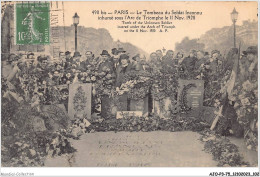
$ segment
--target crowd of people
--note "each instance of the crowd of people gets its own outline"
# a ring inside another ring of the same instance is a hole
[[[238,56],[238,49],[232,49],[226,57],[223,57],[218,50],[213,50],[211,53],[200,50],[191,50],[187,56],[180,51],[175,54],[173,50],[168,50],[165,55],[160,49],[151,53],[148,59],[142,54],[138,54],[131,56],[122,48],[113,48],[110,54],[107,50],[103,50],[99,56],[95,57],[91,51],[86,51],[84,57],[77,51],[73,54],[69,51],[59,53],[59,59],[53,60],[50,56],[42,55],[36,56],[31,52],[24,54],[10,54],[9,57],[2,66],[2,81],[6,87],[2,86],[2,88],[7,88],[8,92],[4,92],[6,97],[11,93],[16,95],[22,99],[28,100],[38,98],[40,103],[49,104],[53,104],[55,97],[60,94],[51,95],[51,91],[56,92],[49,86],[59,86],[57,92],[61,93],[59,100],[65,103],[68,96],[68,89],[65,85],[77,82],[88,83],[94,83],[105,75],[108,83],[107,86],[108,89],[113,89],[121,86],[124,81],[124,76],[131,71],[138,72],[142,71],[151,72],[156,68],[166,72],[168,71],[177,74],[173,77],[189,80],[190,79],[200,79],[205,81],[205,100],[212,101],[212,90],[220,89],[218,85],[220,86],[219,79],[223,77],[226,72],[232,70],[234,62],[234,58]],[[248,57],[250,58],[251,54],[256,55],[256,49],[252,48],[242,54],[241,62],[256,62],[245,59]],[[245,72],[248,68],[240,68]],[[251,65],[247,63],[246,67]]]
[[[231,49],[226,55],[221,55],[220,51],[214,50],[211,53],[200,50],[192,50],[187,54],[170,50],[165,53],[160,50],[151,53],[148,59],[144,54],[138,54],[130,56],[123,48],[113,48],[110,54],[107,50],[103,50],[97,58],[91,51],[86,51],[84,57],[77,50],[73,54],[69,51],[59,53],[59,59],[55,60],[49,56],[43,55],[36,56],[32,51],[25,54],[10,54],[7,60],[2,60],[2,101],[12,102],[13,101],[29,104],[33,107],[39,105],[64,104],[68,112],[69,84],[78,83],[92,83],[92,113],[100,113],[97,109],[101,104],[101,116],[108,119],[111,112],[130,110],[129,105],[138,103],[133,100],[139,99],[147,101],[141,107],[146,105],[149,113],[158,113],[160,118],[168,117],[172,114],[172,110],[163,113],[159,113],[172,103],[177,100],[178,90],[178,79],[190,80],[194,80],[198,79],[204,81],[204,97],[203,106],[209,106],[217,108],[223,107],[222,113],[225,118],[218,123],[218,127],[222,133],[238,124],[237,128],[233,128],[232,131],[237,131],[241,135],[243,129],[250,132],[245,136],[250,136],[248,139],[248,144],[255,144],[256,140],[257,114],[257,98],[258,89],[257,85],[258,59],[257,46],[251,46],[240,54],[239,49],[235,48]],[[121,108],[116,107],[116,111],[112,111],[113,101],[125,105]],[[136,83],[140,85],[131,91],[133,92],[124,93],[124,89],[128,91],[133,88]],[[115,92],[120,94],[119,99],[115,99]],[[179,105],[175,102],[173,106]],[[181,110],[173,111],[175,113]]]

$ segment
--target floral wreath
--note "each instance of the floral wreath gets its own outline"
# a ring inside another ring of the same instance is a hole
[[[145,98],[149,92],[152,81],[151,75],[149,72],[145,71],[141,71],[137,72],[135,71],[131,71],[125,75],[123,79],[123,83],[120,87],[116,88],[116,95],[121,95],[125,93],[127,93],[128,98],[131,99],[137,100]]]

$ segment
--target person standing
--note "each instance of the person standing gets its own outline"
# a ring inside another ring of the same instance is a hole
[[[97,60],[99,61],[98,66],[98,80],[97,82],[98,86],[97,90],[101,90],[100,98],[101,102],[101,115],[103,118],[107,118],[110,116],[111,112],[112,99],[111,98],[111,92],[114,87],[115,82],[114,77],[115,79],[115,72],[114,72],[111,60],[111,57],[107,50],[103,50],[100,56]]]
[[[23,99],[19,96],[21,95],[23,91],[21,87],[20,80],[18,79],[18,75],[20,70],[18,65],[20,58],[14,54],[10,54],[7,62],[6,65],[2,66],[2,82],[5,81],[6,81],[7,90],[2,89],[3,97],[11,100],[10,97],[11,96],[16,99],[17,102],[21,102]]]
[[[86,51],[85,55],[86,57],[86,62],[91,63],[92,59],[93,61],[94,55],[92,52],[93,51]]]
[[[172,65],[173,57],[174,59],[174,54],[173,50],[168,50],[166,53],[166,55],[162,57],[162,61],[163,65]]]
[[[116,72],[116,68],[118,67],[119,63],[119,56],[120,58],[119,51],[115,48],[113,48],[112,51],[112,57],[110,59],[113,69],[114,72]]]
[[[154,64],[157,64],[155,63],[160,62],[161,64],[160,56],[159,58],[155,52],[152,52],[150,55],[150,62]]]
[[[156,55],[157,53],[158,60],[162,60],[163,54],[161,50],[159,49],[157,50],[156,51]]]
[[[195,69],[196,79],[202,79],[203,77],[204,66],[206,63],[208,59],[205,57],[205,55],[204,51],[200,50],[197,52],[197,59],[198,59],[195,64]]]
[[[184,57],[183,53],[179,52],[175,55],[177,56],[174,58],[174,65],[179,68],[180,64],[181,62],[182,64],[182,62],[184,58]]]
[[[85,63],[86,71],[81,73],[81,77],[85,78],[84,77],[85,74],[87,77],[88,83],[89,81],[92,85],[91,103],[91,114],[96,113],[98,113],[98,110],[96,109],[99,103],[98,96],[96,94],[96,84],[95,86],[96,80],[96,73],[98,69],[97,62],[94,57],[94,53],[93,55],[92,51],[87,51],[85,52],[86,60],[83,62]],[[84,82],[85,84],[85,81]]]
[[[10,74],[11,73],[13,69],[12,64],[16,57],[17,56],[13,53],[11,53],[6,61],[2,62],[2,72],[1,70],[2,76],[3,78],[7,79]]]
[[[72,64],[72,68],[77,70],[75,71],[77,72],[82,72],[86,71],[86,65],[85,61],[82,60],[80,52],[76,52],[78,51],[74,52],[73,60]]]
[[[221,56],[219,51],[217,50],[213,50],[211,53],[211,57],[205,64],[205,68],[207,72],[207,77],[213,77],[212,79],[216,80],[221,71],[222,71],[223,67],[223,60]]]
[[[140,58],[140,61],[141,69],[145,71],[151,72],[151,64],[146,61],[146,58],[144,54],[141,54],[139,58]]]
[[[57,65],[60,65],[61,69],[60,70],[64,71],[66,63],[66,57],[64,52],[60,52],[59,55],[59,62],[58,60]]]
[[[146,59],[146,58],[144,54],[140,54],[142,55],[139,55],[139,59],[137,59],[137,61],[139,60],[139,71],[144,71],[142,72],[147,73],[151,74],[152,70],[152,65],[147,62]],[[153,99],[151,91],[151,87],[150,86],[149,91],[146,97],[144,98],[143,99],[144,103],[143,108],[144,106],[144,111],[142,112],[147,113],[148,113],[148,116],[151,112],[152,114],[153,106]],[[157,60],[160,60],[158,57]]]
[[[132,70],[134,69],[132,64],[130,63],[129,56],[125,54],[121,54],[119,60],[119,65],[116,71],[116,82],[115,86],[119,88],[120,88],[123,83],[124,83],[124,79],[126,75],[127,74]],[[117,109],[121,111],[129,111],[130,109],[130,99],[128,99],[128,97],[127,93],[123,93],[125,94],[120,95],[118,100],[119,104],[118,108]]]
[[[124,76],[133,69],[133,67],[130,62],[129,60],[129,56],[125,54],[122,54],[119,59],[119,65],[116,71],[116,87],[120,87],[123,82]]]
[[[245,60],[246,60],[245,64],[240,66],[241,70],[240,78],[243,82],[244,81],[248,80],[252,82],[257,82],[258,64],[258,57],[257,47],[255,46],[249,46],[247,50],[243,52],[245,55]]]
[[[132,58],[132,65],[135,70],[138,71],[144,70],[144,68],[142,66],[140,59],[140,54],[138,54],[133,57]]]
[[[15,86],[19,84],[17,84],[18,80],[16,76],[20,70],[18,64],[19,60],[20,60],[19,56],[17,56],[13,54],[11,54],[8,61],[8,65],[5,65],[3,69],[6,69],[4,70],[3,71],[3,76],[7,81],[10,87],[8,88],[13,89],[15,89]]]
[[[182,79],[194,79],[195,63],[196,63],[198,59],[197,60],[197,55],[196,50],[191,50],[188,57],[184,58],[183,62],[181,63],[181,67],[184,73],[183,76],[184,78]]]
[[[65,54],[65,70],[70,70],[72,65],[73,59],[71,56],[71,52],[70,51],[66,51]]]
[[[166,53],[166,54],[162,59],[161,64],[162,62],[162,69],[164,70],[161,70],[165,73],[170,73],[175,72],[175,71],[177,67],[175,67],[174,62],[174,52],[172,50],[168,50]]]
[[[99,72],[101,72],[105,70],[110,70],[111,72],[113,71],[112,66],[113,68],[110,58],[111,57],[107,50],[103,50],[101,54],[100,53],[99,66]]]
[[[204,82],[205,80],[204,87],[205,88],[204,95],[204,104],[207,106],[214,106],[215,101],[219,94],[220,94],[219,91],[221,88],[221,80],[223,76],[223,68],[222,70],[223,65],[223,61],[221,58],[220,52],[217,50],[213,50],[211,53],[211,58],[205,63],[204,68]]]
[[[46,80],[49,76],[50,71],[51,73],[50,69],[51,69],[49,64],[48,63],[48,58],[45,56],[38,56],[37,59],[38,65],[37,63],[36,70],[38,72],[36,72],[38,80],[40,83],[41,85],[43,81],[47,81]]]
[[[65,54],[66,63],[67,62],[72,62],[71,52],[70,51],[66,51]]]

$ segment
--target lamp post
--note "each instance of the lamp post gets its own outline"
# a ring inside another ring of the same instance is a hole
[[[237,20],[238,16],[238,13],[235,8],[234,8],[231,14],[231,18],[233,23],[234,29],[234,48],[236,48],[236,24],[235,24]]]
[[[77,51],[77,26],[79,23],[79,17],[77,13],[75,13],[75,15],[73,17],[73,23],[75,27],[75,51]]]

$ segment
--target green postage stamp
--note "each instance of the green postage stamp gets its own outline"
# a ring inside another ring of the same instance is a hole
[[[50,7],[49,2],[46,2],[42,3],[17,3],[15,6],[15,41],[17,45],[25,45],[27,44],[32,45],[34,44],[39,45],[43,45],[50,44]]]

